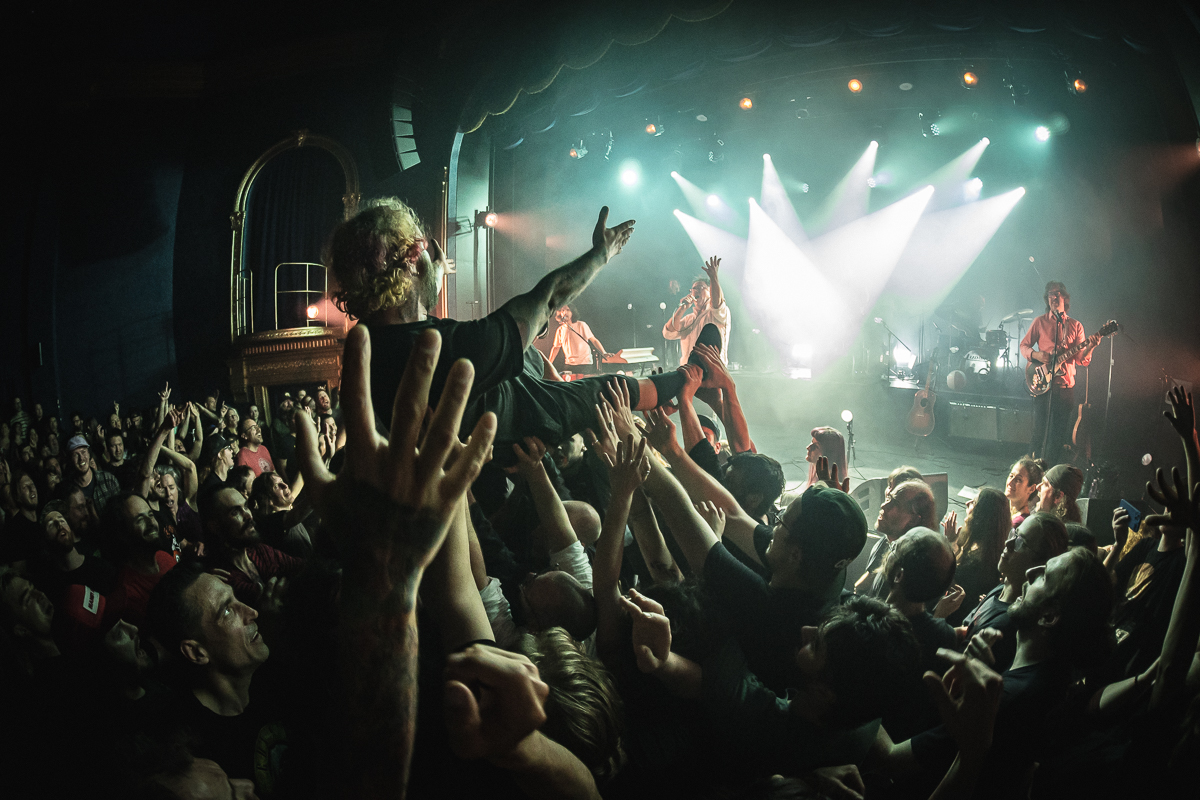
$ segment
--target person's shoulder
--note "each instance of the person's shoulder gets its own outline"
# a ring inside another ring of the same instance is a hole
[[[173,554],[164,550],[160,550],[155,552],[155,558],[160,570],[160,574],[166,572],[175,567],[177,563]]]

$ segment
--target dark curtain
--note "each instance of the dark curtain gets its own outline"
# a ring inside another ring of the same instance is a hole
[[[254,332],[275,329],[275,266],[285,262],[322,262],[322,249],[330,232],[343,216],[342,196],[346,193],[346,177],[336,158],[326,150],[316,147],[302,147],[285,151],[268,162],[255,180],[248,201],[242,268],[250,270],[254,291]],[[284,294],[279,299],[279,328],[298,327],[304,324],[307,305],[317,299],[297,294]],[[278,289],[303,289],[305,280],[303,268],[291,267],[280,270]],[[310,268],[309,286],[319,290],[323,285],[323,270]]]

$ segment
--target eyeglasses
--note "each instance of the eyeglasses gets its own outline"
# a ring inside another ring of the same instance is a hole
[[[1024,535],[1019,533],[1009,537],[1006,541],[1006,545],[1011,544],[1013,552],[1020,552],[1023,550],[1029,550],[1034,553],[1042,552],[1033,547],[1031,543],[1026,539]]]

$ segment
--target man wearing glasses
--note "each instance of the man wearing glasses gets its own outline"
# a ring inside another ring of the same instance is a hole
[[[239,437],[242,446],[236,458],[236,464],[250,467],[254,472],[256,478],[264,472],[272,472],[276,471],[270,454],[264,443],[262,431],[257,421],[247,417],[241,421]]]
[[[967,654],[980,657],[983,650],[990,648],[994,658],[994,668],[1002,674],[1010,666],[1016,652],[1016,626],[1009,616],[1009,607],[1021,596],[1030,570],[1044,566],[1049,559],[1066,552],[1069,542],[1065,526],[1061,520],[1048,513],[1038,512],[1027,518],[1005,543],[998,566],[1002,582],[983,598],[976,609],[965,620],[966,628]],[[995,636],[998,631],[1003,638]]]
[[[1031,451],[1052,465],[1065,460],[1062,449],[1069,445],[1077,407],[1074,398],[1076,366],[1088,366],[1094,345],[1080,351],[1065,363],[1065,370],[1054,378],[1050,389],[1034,399],[1034,421]],[[1044,295],[1046,313],[1034,319],[1020,345],[1021,355],[1028,361],[1036,363],[1050,363],[1055,355],[1081,342],[1086,338],[1083,326],[1079,321],[1067,316],[1070,306],[1070,296],[1062,282],[1052,281],[1047,283]]]

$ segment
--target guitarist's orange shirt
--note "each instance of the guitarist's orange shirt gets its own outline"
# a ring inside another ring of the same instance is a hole
[[[1055,352],[1055,339],[1058,322],[1050,312],[1035,318],[1020,344],[1021,355],[1028,361],[1032,360],[1031,355],[1034,349],[1043,352]],[[1064,315],[1059,342],[1058,350],[1066,350],[1082,341],[1086,338],[1083,326],[1079,321]],[[1092,351],[1088,350],[1078,354],[1067,363],[1063,374],[1055,376],[1054,385],[1062,387],[1074,387],[1075,381],[1076,365],[1083,366],[1090,364]]]

